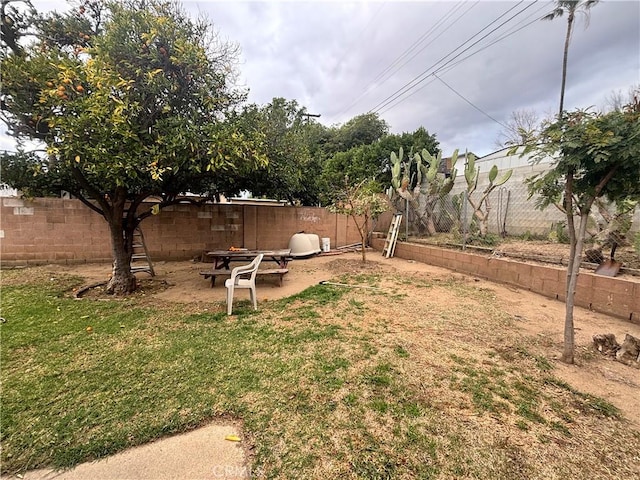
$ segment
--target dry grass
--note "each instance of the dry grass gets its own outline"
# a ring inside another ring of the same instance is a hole
[[[10,334],[33,335],[32,340],[3,346],[3,383],[23,390],[11,393],[11,407],[3,412],[3,469],[20,470],[28,457],[29,466],[68,465],[200,424],[222,414],[241,418],[254,447],[254,464],[271,478],[301,479],[350,478],[543,479],[637,477],[640,473],[640,435],[609,402],[580,392],[554,376],[554,362],[548,358],[549,345],[545,338],[524,336],[493,291],[451,275],[407,274],[376,264],[337,260],[330,266],[336,274],[332,281],[373,288],[316,285],[293,297],[263,303],[257,314],[245,309],[237,318],[209,314],[210,304],[183,306],[154,301],[149,295],[111,303],[104,311],[96,307],[107,303],[93,300],[72,303],[52,289],[38,315],[21,314],[37,329],[48,322],[56,308],[74,313],[66,318],[70,329],[55,331],[55,338],[44,340],[35,332],[13,330]],[[57,375],[66,375],[66,391],[59,398],[34,394],[40,378],[50,376],[53,368]],[[71,323],[88,311],[102,316],[106,333],[89,339],[75,331],[84,322]],[[23,280],[9,278],[8,309],[15,315],[22,293],[34,294]],[[69,430],[44,418],[49,411],[69,410]],[[50,285],[47,275],[36,274],[26,283]],[[63,363],[48,354],[54,348],[68,356]],[[121,381],[111,375],[106,385],[100,381],[112,372],[128,373]],[[74,285],[73,279],[58,279],[67,291]],[[129,316],[121,334],[118,326],[126,312]],[[37,432],[30,426],[37,415]]]

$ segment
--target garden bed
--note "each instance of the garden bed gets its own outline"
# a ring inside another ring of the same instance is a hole
[[[519,261],[558,265],[567,265],[569,257],[569,244],[553,242],[546,240],[524,240],[520,238],[508,237],[504,239],[499,239],[495,245],[483,245],[471,243],[463,247],[475,253],[512,258]],[[615,259],[623,265],[619,275],[629,275],[640,276],[640,255],[630,246],[621,246],[616,250]],[[449,248],[463,249],[462,243],[452,235],[446,234],[438,234],[431,237],[409,237],[409,241],[413,243],[425,244]],[[595,270],[597,264],[584,261],[582,267],[586,269]],[[605,257],[609,254],[604,251]]]

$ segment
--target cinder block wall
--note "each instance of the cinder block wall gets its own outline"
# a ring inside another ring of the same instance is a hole
[[[353,220],[345,216],[332,213],[323,208],[224,204],[198,206],[181,204],[163,209],[159,215],[146,218],[141,224],[147,247],[153,260],[177,260],[190,259],[209,249],[226,249],[231,246],[262,249],[287,248],[290,237],[300,231],[317,234],[330,239],[332,247],[359,242],[360,238]],[[108,225],[102,217],[77,200],[50,198],[38,198],[28,201],[15,198],[3,198],[0,210],[0,260],[3,265],[18,265],[42,263],[74,263],[108,261],[112,259]]]
[[[396,245],[395,256],[437,266],[491,280],[517,286],[545,296],[562,301],[565,301],[566,269],[557,267],[522,263],[503,258],[487,257],[476,254],[425,245],[400,242]],[[629,320],[640,325],[640,281],[613,277],[606,277],[589,273],[581,273],[578,278],[575,300],[576,305]],[[372,247],[380,251],[384,248],[385,238],[372,238]]]
[[[112,258],[109,233],[105,220],[77,200],[53,199],[35,199],[30,202],[15,198],[3,198],[0,213],[0,261],[4,265],[46,262],[57,263],[79,262],[89,258],[99,261],[107,261]]]

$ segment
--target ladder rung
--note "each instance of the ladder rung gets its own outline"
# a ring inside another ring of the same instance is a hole
[[[139,272],[151,272],[151,269],[147,266],[132,266],[130,269],[132,273]]]
[[[386,258],[393,256],[397,239],[398,232],[402,217],[402,214],[397,213],[392,220],[382,253]]]
[[[132,272],[148,272],[151,276],[155,276],[155,274],[151,260],[148,255],[142,232],[138,227],[133,233],[132,251],[130,267]],[[138,265],[134,266],[133,263],[138,260],[146,261],[147,265]]]

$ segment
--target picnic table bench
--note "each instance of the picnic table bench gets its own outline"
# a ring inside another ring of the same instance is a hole
[[[229,276],[231,275],[231,270],[223,268],[218,268],[220,269],[215,269],[204,271],[199,272],[201,276],[205,279],[211,278],[211,287],[214,287],[215,281],[216,276],[224,275]],[[279,268],[275,269],[265,269],[257,271],[257,275],[277,275],[279,278],[279,286],[282,286],[283,279],[284,275],[288,273],[288,268]]]
[[[276,263],[278,268],[257,270],[257,275],[277,275],[279,279],[279,284],[281,287],[284,275],[288,273],[287,263],[291,258],[290,249],[274,250],[256,250],[240,249],[238,250],[220,250],[205,252],[204,254],[213,260],[213,269],[199,272],[206,279],[211,278],[211,287],[215,286],[215,278],[219,275],[231,275],[230,263],[239,261],[248,262],[252,261],[258,254],[263,254],[262,265],[266,262],[272,262]]]

